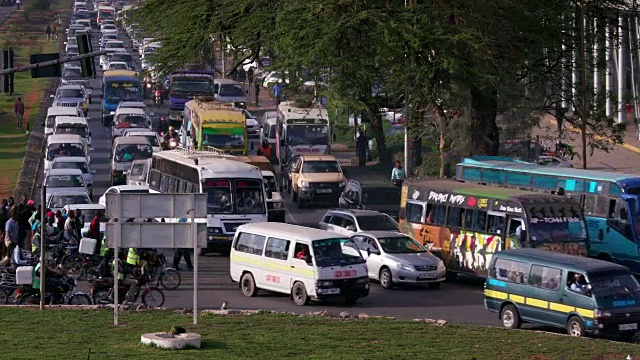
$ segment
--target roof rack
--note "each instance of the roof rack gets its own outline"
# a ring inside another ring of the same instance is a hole
[[[217,101],[215,97],[211,96],[194,96],[194,100],[197,104],[198,107],[208,110],[237,110],[233,103],[228,103]]]
[[[189,149],[181,147],[178,147],[170,151],[176,154],[190,159],[205,158],[209,157],[224,158],[236,158],[232,155],[226,154],[223,150],[212,147],[204,147],[204,150],[197,150]]]

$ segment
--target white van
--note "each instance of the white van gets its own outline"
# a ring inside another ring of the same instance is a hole
[[[91,132],[90,132],[87,120],[83,117],[63,116],[59,116],[55,118],[54,131],[54,135],[78,135],[82,137],[86,141],[88,146],[91,147]]]
[[[277,118],[267,118],[263,123],[261,133],[260,131],[261,143],[268,141],[271,146],[275,149],[276,143],[276,124]]]
[[[55,122],[56,117],[61,116],[83,116],[82,110],[73,107],[57,106],[52,106],[48,108],[46,117],[44,125],[45,136],[53,135]]]
[[[88,145],[84,139],[78,135],[55,135],[55,134],[48,137],[44,161],[45,161],[44,168],[45,170],[51,168],[51,162],[56,158],[60,156],[81,156],[86,158],[90,162],[89,150]]]
[[[341,298],[347,303],[354,303],[357,299],[368,295],[370,287],[366,262],[362,257],[355,243],[347,237],[327,231],[283,223],[266,222],[264,223],[250,223],[239,226],[235,234],[230,255],[230,274],[233,281],[238,282],[241,290],[245,296],[255,296],[260,289],[289,294],[297,305],[305,305],[311,300],[320,300]]]

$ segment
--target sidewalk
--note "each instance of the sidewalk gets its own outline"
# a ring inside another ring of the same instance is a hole
[[[630,125],[624,138],[624,144],[617,145],[608,153],[597,149],[591,157],[587,149],[587,168],[593,170],[621,172],[633,174],[640,174],[640,156],[640,142],[637,137],[637,129],[635,125]],[[540,127],[533,130],[533,136],[540,135],[540,142],[548,144],[554,144],[557,136],[557,124],[553,116],[547,115],[541,120]],[[571,132],[570,136],[571,138],[570,142],[578,154],[582,154],[581,138],[579,132],[571,131],[565,124],[565,134]],[[576,157],[572,162],[575,168],[582,168],[582,160]]]

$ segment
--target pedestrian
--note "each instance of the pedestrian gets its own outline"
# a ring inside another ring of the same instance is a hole
[[[21,97],[18,97],[14,104],[14,112],[16,116],[18,129],[21,129],[23,121],[25,108],[23,103]]]
[[[357,134],[356,143],[356,154],[359,160],[359,167],[362,168],[366,166],[366,161],[368,144],[368,140],[365,134],[362,130],[359,130]]]
[[[47,40],[49,40],[49,42],[52,38],[52,30],[51,25],[48,25],[45,31],[45,32],[47,36]]]
[[[248,71],[247,70],[247,75],[248,83],[251,84],[253,83],[254,79],[255,70],[254,67],[250,67]]]
[[[272,159],[272,149],[270,144],[266,138],[259,147],[258,150],[258,155],[260,155],[264,156],[271,161]]]
[[[237,76],[238,80],[237,81],[244,84],[244,83],[246,79],[246,74],[245,70],[241,67],[237,69]]]
[[[273,87],[273,93],[276,101],[276,105],[279,105],[281,101],[282,93],[282,87],[281,80],[279,80]]]
[[[13,251],[13,249],[17,246],[18,242],[19,227],[18,224],[18,209],[14,207],[10,214],[10,219],[6,222],[4,230],[5,234],[4,241],[6,248],[7,248],[5,256],[0,263],[2,265],[6,266],[10,264]]]
[[[53,39],[58,39],[57,30],[57,26],[55,22],[52,26],[52,35]]]
[[[260,88],[260,84],[257,78],[254,85],[255,89],[255,105],[258,106],[259,106],[259,98]]]
[[[16,0],[16,4],[18,11],[20,8],[21,1],[20,0]]]
[[[179,248],[175,250],[175,252],[173,260],[173,268],[179,271],[181,270],[179,266],[181,258],[182,258],[183,256],[186,263],[188,272],[189,271],[193,271],[193,267],[190,254],[190,249],[186,248]]]
[[[63,232],[64,229],[65,219],[61,211],[59,210],[55,213],[57,232],[59,233]]]
[[[404,180],[406,179],[406,175],[405,171],[402,167],[401,163],[399,160],[395,160],[395,165],[392,171],[391,178],[393,185],[397,186],[397,187],[401,188]]]
[[[2,200],[2,205],[0,208],[0,239],[3,239],[0,242],[0,259],[4,258],[6,254],[6,247],[4,243],[5,233],[4,231],[6,223],[10,217],[9,212],[7,206],[8,202],[7,198]]]
[[[9,197],[8,200],[7,207],[7,211],[10,211],[13,207],[15,205],[15,201],[14,197]]]

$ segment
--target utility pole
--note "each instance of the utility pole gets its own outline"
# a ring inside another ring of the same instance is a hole
[[[585,0],[580,0],[580,14],[579,25],[581,48],[581,93],[580,106],[582,145],[582,152],[583,168],[587,169],[587,138],[586,133],[587,129],[588,105],[587,96],[586,65],[585,23],[586,21]]]

